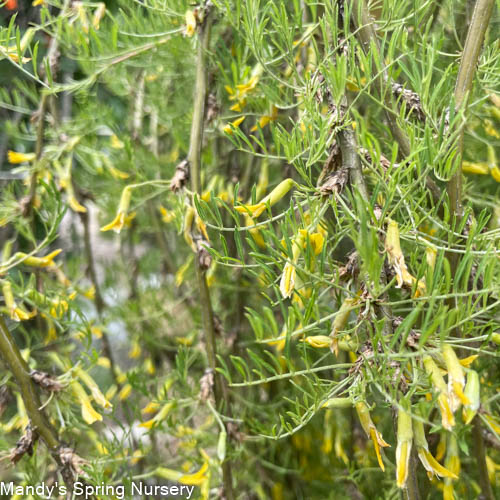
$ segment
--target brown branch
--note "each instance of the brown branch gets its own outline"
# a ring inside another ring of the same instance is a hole
[[[33,429],[46,445],[51,455],[58,465],[62,476],[69,490],[73,489],[73,474],[70,468],[61,460],[61,452],[63,445],[59,442],[56,431],[49,423],[42,410],[40,410],[41,405],[39,397],[30,375],[29,367],[22,357],[20,352],[7,326],[3,315],[0,315],[0,354],[3,358],[18,385],[29,418]]]

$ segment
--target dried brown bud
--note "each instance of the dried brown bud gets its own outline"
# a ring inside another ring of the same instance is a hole
[[[342,192],[347,182],[348,178],[348,168],[342,168],[330,175],[320,187],[319,190],[322,195],[327,196],[334,194],[338,194]]]
[[[214,381],[214,371],[210,368],[206,369],[204,374],[200,381],[200,397],[201,401],[205,402],[211,397],[213,393]]]
[[[355,278],[359,273],[359,257],[356,251],[353,251],[348,257],[347,263],[342,267],[338,268],[338,276],[341,281],[347,280],[351,278]]]
[[[172,191],[175,193],[184,187],[189,179],[189,162],[186,158],[178,164],[175,171],[174,176],[172,177],[170,186]]]
[[[33,453],[33,446],[38,438],[38,436],[35,429],[31,425],[31,421],[26,427],[24,435],[20,438],[16,444],[16,447],[11,450],[9,457],[12,463],[15,464],[27,453],[31,457]]]
[[[207,122],[211,122],[216,118],[219,113],[220,109],[215,95],[211,93],[211,94],[208,95],[207,102],[207,107],[206,118]]]
[[[77,455],[71,448],[67,447],[61,447],[59,450],[59,455],[61,462],[64,466],[69,467],[75,474],[79,475],[83,475],[85,474],[81,466],[87,464],[88,462]]]
[[[399,98],[406,102],[409,109],[410,113],[414,114],[417,119],[425,123],[426,117],[421,105],[421,101],[419,95],[412,90],[406,89],[401,85],[397,83],[393,83],[392,86],[393,93]]]
[[[58,392],[62,390],[64,386],[54,378],[49,376],[49,374],[37,370],[33,370],[30,375],[34,382],[44,389],[53,392]]]
[[[212,261],[212,257],[207,248],[209,244],[206,240],[202,239],[198,239],[196,242],[197,250],[197,255],[199,264],[201,268],[205,270],[210,267]]]

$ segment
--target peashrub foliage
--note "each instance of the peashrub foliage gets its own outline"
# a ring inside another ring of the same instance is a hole
[[[498,160],[500,110],[498,12],[491,0],[472,2],[413,2],[214,0],[195,5],[184,0],[81,2],[49,0],[25,6],[10,1],[1,10],[1,198],[0,210],[2,313],[0,324],[0,447],[11,467],[0,473],[0,480],[25,485],[57,480],[71,488],[81,478],[93,486],[132,483],[193,485],[199,498],[396,498],[494,498],[498,493],[499,430],[498,403],[500,172]]]

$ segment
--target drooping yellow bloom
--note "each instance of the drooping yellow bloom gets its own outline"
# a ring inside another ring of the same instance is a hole
[[[134,341],[130,350],[129,349],[128,357],[131,359],[137,359],[141,354],[141,348],[139,342],[135,341]]]
[[[447,456],[445,464],[446,468],[453,474],[453,477],[446,477],[444,486],[443,491],[443,500],[455,500],[453,482],[459,476],[461,467],[460,462],[456,437],[450,433],[448,437],[448,449]]]
[[[458,478],[455,474],[444,467],[433,457],[428,448],[428,444],[425,437],[424,425],[421,421],[415,418],[413,421],[413,428],[415,443],[419,459],[430,477],[431,477],[435,474],[441,477]]]
[[[169,223],[175,219],[176,215],[175,211],[170,211],[161,205],[160,204],[159,209],[159,210],[161,214],[162,221],[166,223]]]
[[[178,270],[175,275],[175,283],[176,287],[178,287],[182,285],[186,272],[192,267],[192,263],[195,257],[191,254],[186,261]]]
[[[254,205],[244,205],[236,206],[235,210],[243,214],[247,214],[254,218],[259,216],[263,213],[268,203],[271,208],[286,195],[294,185],[293,179],[289,178],[284,180],[279,184],[265,197],[261,201]]]
[[[160,467],[156,469],[156,475],[164,479],[177,482],[186,485],[201,486],[207,479],[206,473],[208,469],[208,462],[205,462],[201,468],[196,473],[190,474],[185,474],[181,472],[175,471],[171,469]]]
[[[496,165],[492,167],[490,172],[495,181],[500,183],[500,168]]]
[[[97,421],[102,421],[102,416],[93,408],[89,397],[86,393],[82,386],[78,382],[74,381],[71,383],[71,387],[81,406],[81,413],[84,420],[87,424],[91,425]]]
[[[292,262],[286,262],[282,275],[280,282],[280,290],[283,297],[287,298],[291,296],[295,287],[296,269],[296,265],[298,262],[301,250],[303,246],[304,238],[303,234],[299,232],[294,241],[292,245]]]
[[[463,391],[465,384],[465,377],[463,368],[458,359],[451,345],[445,344],[442,349],[442,353],[448,372],[448,392],[450,396],[450,408],[453,413],[459,408],[460,404],[468,404],[469,402]]]
[[[484,162],[478,162],[462,161],[462,171],[466,173],[476,174],[481,175],[485,175],[489,174],[489,167],[488,163]]]
[[[477,413],[479,409],[480,405],[480,385],[479,376],[475,370],[469,370],[467,376],[467,382],[465,388],[465,397],[467,398],[467,402],[464,405],[462,413],[463,420],[465,424],[469,424],[473,419]]]
[[[268,124],[272,121],[276,120],[278,116],[278,109],[273,104],[270,115],[263,115],[263,116],[259,118],[258,123],[251,128],[250,131],[253,132],[257,131],[259,128],[262,129]]]
[[[132,387],[130,383],[129,385],[128,383],[123,386],[118,395],[119,400],[121,401],[126,400],[132,391]]]
[[[380,447],[390,447],[390,445],[384,441],[381,435],[373,423],[371,419],[368,407],[365,402],[358,402],[355,406],[360,422],[364,430],[367,435],[373,442],[379,465],[383,472],[385,471],[385,467],[383,463],[381,454]]]
[[[91,392],[95,402],[99,405],[105,409],[111,409],[112,405],[105,397],[97,384],[88,373],[79,367],[75,367],[74,370],[75,375],[82,381]]]
[[[408,470],[413,438],[412,420],[410,413],[401,407],[398,410],[397,433],[396,466],[396,470],[397,486],[400,488],[405,488],[408,475]]]
[[[147,429],[151,429],[155,425],[159,424],[161,422],[167,417],[174,405],[174,402],[171,401],[163,405],[158,413],[151,419],[140,424],[139,426]]]
[[[30,319],[36,315],[36,310],[30,313],[26,311],[21,307],[16,304],[12,290],[12,287],[10,281],[4,281],[2,285],[2,290],[5,304],[9,312],[9,315],[11,319],[18,322],[21,321],[25,321]]]
[[[132,190],[130,186],[128,186],[123,189],[120,200],[117,214],[113,221],[105,226],[101,227],[101,231],[105,231],[112,230],[119,233],[124,226],[135,216],[135,213],[129,214],[127,215],[131,199],[132,194]]]
[[[141,413],[146,414],[155,413],[160,409],[160,405],[158,402],[154,401],[150,401],[141,411]]]
[[[240,113],[242,112],[247,103],[247,100],[244,98],[237,102],[229,108],[232,111]]]
[[[455,421],[453,413],[451,409],[450,399],[446,383],[443,378],[439,369],[430,356],[425,355],[423,359],[424,366],[426,371],[430,376],[432,384],[438,390],[438,403],[442,418],[442,424],[445,429],[451,430],[455,424]]]
[[[397,283],[397,287],[399,288],[405,285],[411,288],[417,281],[417,288],[415,294],[416,297],[423,295],[427,291],[423,281],[418,280],[410,274],[405,263],[405,259],[400,246],[400,236],[398,224],[395,220],[389,219],[387,227],[385,246],[388,256],[389,263],[393,268],[396,275]]]
[[[184,33],[186,37],[191,37],[195,34],[197,25],[197,21],[195,12],[192,10],[187,10],[185,16],[185,29]]]
[[[229,135],[233,135],[234,129],[239,128],[239,126],[246,118],[247,117],[243,116],[238,118],[224,126],[223,131],[225,133]]]
[[[43,268],[48,267],[55,266],[53,259],[62,252],[62,249],[57,249],[47,255],[43,257],[38,257],[32,256],[22,252],[18,252],[15,254],[15,258],[21,260],[23,264],[28,266],[35,267]]]
[[[32,2],[32,6],[37,6],[44,5],[46,4],[46,0],[35,0]]]
[[[304,342],[315,348],[325,348],[330,347],[332,340],[330,337],[323,335],[318,335],[316,336],[310,336],[303,339],[301,340]]]

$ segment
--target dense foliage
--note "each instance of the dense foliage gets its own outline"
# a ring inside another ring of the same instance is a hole
[[[117,0],[105,2],[57,0],[8,1],[0,8],[0,237],[2,241],[0,324],[0,448],[5,465],[0,480],[18,485],[65,484],[69,495],[77,480],[94,487],[99,498],[116,498],[103,486],[124,485],[129,499],[132,484],[195,486],[194,498],[310,499],[375,498],[493,498],[500,493],[500,438],[498,361],[500,338],[500,169],[497,158],[500,141],[500,58],[498,1],[413,1],[211,0],[196,5],[186,0]]]

